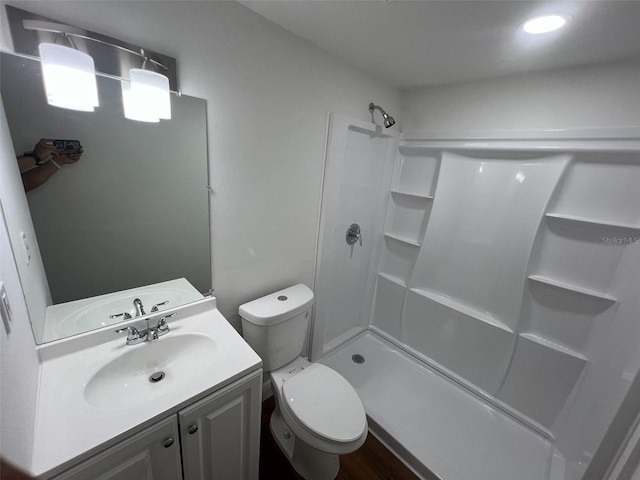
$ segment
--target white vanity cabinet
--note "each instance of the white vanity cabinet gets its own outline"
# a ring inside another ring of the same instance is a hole
[[[230,480],[258,480],[262,370],[258,370],[145,429],[57,476],[52,480]]]
[[[54,480],[151,480],[182,480],[182,471],[179,438],[178,423],[176,416],[172,416],[124,440],[112,447],[54,478]]]
[[[230,386],[180,411],[178,415],[182,453],[184,480],[257,480],[260,436],[260,422],[262,377],[259,373],[239,386]]]

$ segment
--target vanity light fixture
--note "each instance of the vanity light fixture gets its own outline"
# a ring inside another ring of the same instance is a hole
[[[157,123],[161,119],[171,119],[171,103],[169,81],[167,77],[147,67],[149,65],[154,69],[157,62],[151,61],[145,54],[143,49],[140,54],[143,59],[142,67],[129,70],[130,78],[129,82],[122,81],[123,100],[125,117],[134,120]]]
[[[74,110],[91,112],[99,105],[94,63],[92,57],[75,49],[72,40],[65,36],[73,47],[69,47],[48,43],[39,44],[39,51],[41,59],[42,76],[48,104],[58,107]]]
[[[56,35],[54,43],[41,43],[39,47],[45,89],[48,103],[59,107],[83,111],[93,111],[98,104],[97,86],[94,61],[91,56],[78,50],[71,37],[78,38],[108,46],[114,50],[134,55],[142,59],[142,67],[129,69],[129,80],[121,79],[122,94],[125,117],[133,120],[156,123],[161,119],[171,119],[170,79],[157,71],[159,67],[172,75],[176,66],[169,61],[168,66],[152,57],[143,49],[106,37],[71,26],[46,20],[24,18],[21,25],[26,30]],[[61,38],[67,41],[70,47],[55,44]],[[19,12],[18,8],[9,11]]]
[[[566,25],[567,21],[567,17],[559,14],[554,14],[552,15],[548,15],[531,18],[524,23],[522,27],[525,32],[531,34],[542,34],[551,32],[559,29]]]

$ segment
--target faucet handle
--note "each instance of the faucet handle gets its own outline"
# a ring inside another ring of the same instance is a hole
[[[133,326],[128,326],[115,330],[115,333],[120,333],[126,331],[127,331],[132,335],[139,335],[139,331]]]
[[[158,307],[161,306],[165,305],[169,303],[169,300],[166,300],[162,302],[157,304],[153,305],[151,309],[151,313],[156,312],[158,311]]]
[[[165,319],[175,316],[176,312],[174,313],[161,317],[156,326],[157,327],[152,327],[147,329],[147,334],[151,340],[157,340],[161,336],[169,332],[170,328]]]
[[[128,332],[126,343],[128,345],[132,345],[143,342],[145,339],[146,334],[141,334],[136,327],[132,326],[128,326],[115,330],[115,333],[120,333],[126,331]]]
[[[122,312],[124,313],[114,314],[109,316],[109,318],[114,319],[119,317],[123,317],[123,320],[127,320],[132,318],[130,314],[127,312]]]
[[[178,314],[175,311],[174,313],[161,317],[156,327],[159,332],[163,332],[165,333],[169,331],[169,326],[166,321],[167,318],[175,317],[174,316]]]

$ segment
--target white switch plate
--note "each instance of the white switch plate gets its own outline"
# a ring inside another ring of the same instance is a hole
[[[7,333],[10,333],[11,329],[11,324],[13,317],[13,315],[9,301],[4,285],[1,281],[0,284],[0,313]]]
[[[20,232],[20,237],[22,240],[23,245],[25,252],[26,258],[26,262],[27,266],[30,264],[31,256],[30,248],[25,232]]]

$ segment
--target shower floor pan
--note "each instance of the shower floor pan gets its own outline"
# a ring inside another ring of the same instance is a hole
[[[357,390],[362,400],[369,418],[371,430],[393,449],[422,477],[432,479],[431,471],[443,480],[542,480],[563,478],[554,466],[554,475],[550,473],[554,448],[550,441],[474,395],[374,333],[367,330],[318,360],[341,373]]]

